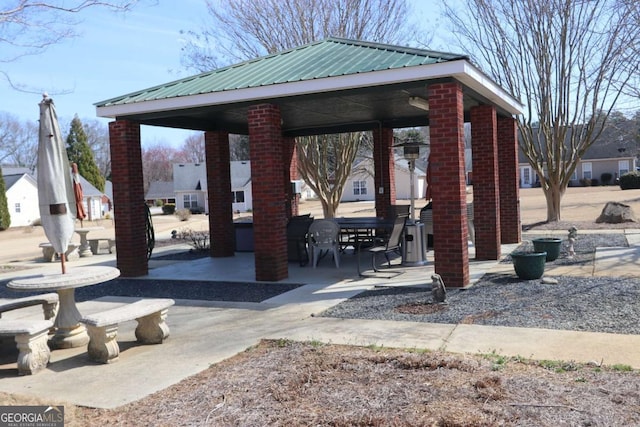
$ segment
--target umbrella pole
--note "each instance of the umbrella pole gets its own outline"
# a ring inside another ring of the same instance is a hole
[[[65,253],[62,253],[58,255],[60,255],[61,263],[62,274],[66,274],[65,257],[66,259]]]

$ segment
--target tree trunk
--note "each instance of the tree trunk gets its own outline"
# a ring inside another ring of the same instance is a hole
[[[544,192],[547,204],[547,222],[556,222],[561,220],[561,210],[560,206],[562,197],[564,192],[560,185],[551,186],[547,189]]]

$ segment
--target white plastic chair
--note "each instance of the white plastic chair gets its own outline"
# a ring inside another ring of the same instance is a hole
[[[310,226],[308,232],[308,240],[311,257],[313,263],[313,267],[316,268],[318,259],[323,250],[332,251],[336,267],[339,268],[339,254],[340,250],[339,239],[340,227],[335,221],[328,219],[319,219],[313,221]]]

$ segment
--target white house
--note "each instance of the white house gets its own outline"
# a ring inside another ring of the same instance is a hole
[[[231,161],[231,182],[233,197],[233,202],[232,207],[234,211],[245,212],[252,210],[252,194],[250,161]]]
[[[28,226],[40,219],[38,196],[37,181],[29,172],[27,168],[3,168],[3,177],[5,181],[6,194],[11,220],[10,227]],[[102,218],[102,198],[103,194],[87,181],[84,177],[80,176],[80,180],[83,190],[83,202],[85,210],[87,214],[87,220],[96,220]]]
[[[181,209],[186,208],[194,211],[209,212],[208,202],[207,187],[206,167],[204,163],[182,163],[173,165],[174,190],[176,205],[176,209]],[[246,212],[252,210],[251,174],[249,161],[231,161],[230,166],[231,182],[233,201],[232,207],[234,211]]]
[[[87,215],[86,219],[91,221],[101,219],[103,215],[103,193],[101,192],[84,178],[85,177],[80,176],[80,181],[83,191],[83,203],[85,211]]]
[[[17,173],[19,174],[3,175],[5,183],[7,202],[11,220],[10,227],[14,227],[27,226],[31,225],[40,218],[39,209],[37,183],[35,179],[27,173]]]
[[[354,164],[351,175],[346,182],[342,197],[340,202],[363,201],[370,201],[375,200],[374,176],[373,159],[363,159]],[[411,198],[410,193],[410,174],[408,162],[405,158],[396,157],[395,162],[395,177],[396,199],[403,200],[408,200]],[[414,195],[415,199],[423,198],[425,193],[426,186],[426,174],[422,169],[415,168],[414,173]]]
[[[183,209],[189,209],[195,211],[208,213],[207,188],[206,165],[203,163],[181,163],[179,164],[173,164],[173,187],[175,195],[176,206],[176,210]]]

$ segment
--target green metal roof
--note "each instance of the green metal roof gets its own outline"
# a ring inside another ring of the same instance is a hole
[[[463,55],[337,38],[331,38],[223,68],[193,76],[96,103],[97,107],[111,106],[242,89],[261,87],[285,83],[300,82],[325,78],[358,74],[426,65],[469,58]]]
[[[484,104],[495,105],[499,114],[507,115],[520,114],[523,106],[475,66],[463,55],[344,39],[329,39],[139,91],[97,103],[97,116],[129,120],[145,125],[208,131],[220,129],[239,134],[248,134],[248,112],[251,106],[262,103],[276,104],[280,110],[283,135],[295,136],[367,130],[381,126],[396,128],[420,126],[427,126],[429,122],[428,99],[428,86],[436,82],[457,81],[463,86],[465,116],[473,106]]]

